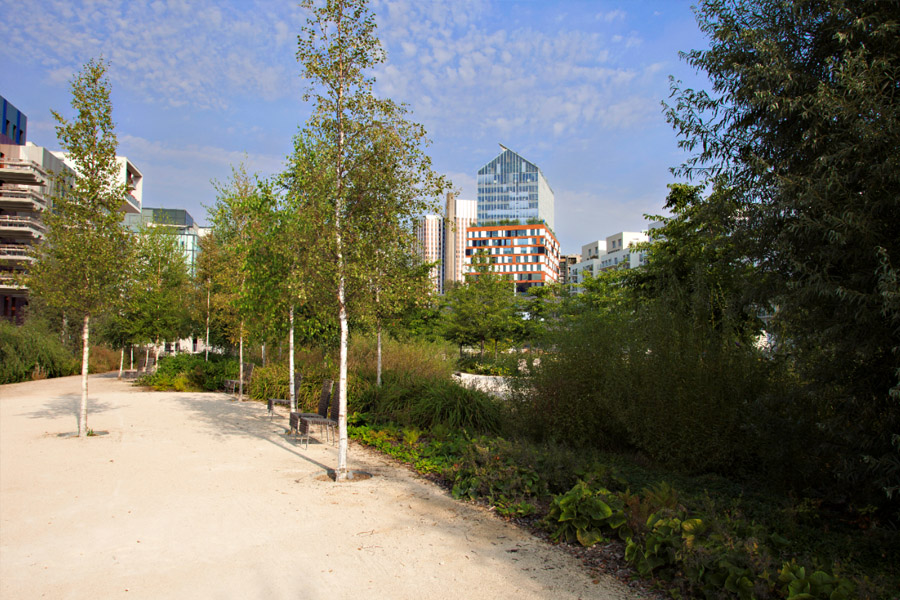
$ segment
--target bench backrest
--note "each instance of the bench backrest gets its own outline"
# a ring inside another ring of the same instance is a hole
[[[334,391],[332,397],[331,408],[331,412],[330,419],[334,421],[338,420],[339,413],[340,397],[340,382],[336,382],[334,386]]]
[[[326,418],[333,385],[333,381],[329,379],[325,379],[323,383],[317,412],[320,417]]]

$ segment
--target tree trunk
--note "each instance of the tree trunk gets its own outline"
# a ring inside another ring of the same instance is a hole
[[[62,324],[61,339],[63,346],[67,346],[68,336],[68,324],[67,317],[65,313],[63,313],[62,318]]]
[[[378,387],[380,387],[382,382],[382,337],[381,324],[379,320],[377,323],[377,357],[376,382]]]
[[[262,362],[262,367],[266,366],[267,362],[266,357],[266,345],[264,342],[261,346],[261,350],[262,358],[261,356]]]
[[[484,343],[485,343],[484,339],[481,339],[480,344],[480,361],[484,362],[483,361],[484,355]]]
[[[148,345],[146,346],[145,347],[145,355],[144,372],[147,373],[148,371],[149,364],[150,346]]]
[[[120,354],[120,363],[118,375],[118,379],[121,380],[123,375],[124,363],[124,345],[121,349]]]
[[[239,400],[243,401],[243,387],[244,389],[243,371],[243,319],[241,322],[241,326],[239,344]]]
[[[155,341],[154,356],[154,367],[153,371],[156,372],[158,369],[159,356],[160,348],[159,339],[158,335]]]
[[[209,346],[210,318],[210,298],[209,279],[208,279],[207,302],[206,328],[205,349],[205,361],[209,362],[208,361]]]
[[[498,352],[498,340],[495,339],[494,344],[494,360],[496,363]]]
[[[294,308],[292,304],[289,311],[289,396],[291,411],[298,412],[295,384],[295,366],[294,343]]]
[[[130,370],[133,371],[134,369],[134,352],[133,345],[131,344],[129,345],[130,357]]]
[[[343,187],[344,179],[343,168],[344,132],[343,107],[343,96],[346,74],[344,67],[344,58],[342,53],[339,59],[339,77],[338,94],[336,110],[338,126],[337,179],[337,193],[335,207],[336,251],[337,257],[339,320],[340,325],[339,402],[338,428],[339,432],[338,464],[334,481],[339,482],[346,480],[348,476],[347,459],[348,442],[347,433],[347,353],[348,347],[348,320],[345,293],[345,283],[344,260],[342,250],[341,219],[343,207]],[[343,21],[343,5],[338,4],[337,33],[338,38],[342,37]]]
[[[348,335],[349,329],[347,312],[345,300],[345,281],[342,270],[342,261],[339,253],[339,260],[341,271],[338,289],[340,330],[339,405],[338,427],[339,431],[338,464],[335,476],[335,481],[345,481],[348,476],[347,457],[348,445],[347,422],[347,369],[348,347]]]
[[[86,314],[84,317],[82,339],[83,343],[82,362],[82,393],[79,413],[78,430],[78,436],[83,437],[87,435],[88,391],[89,350],[89,327],[90,315]]]

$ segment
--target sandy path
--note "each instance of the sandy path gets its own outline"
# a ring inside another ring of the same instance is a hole
[[[308,451],[284,435],[285,411],[270,421],[262,404],[233,402],[224,394],[146,393],[109,376],[91,377],[89,427],[109,434],[85,439],[63,438],[57,434],[75,431],[80,379],[69,378],[0,386],[0,599],[39,598],[309,598],[482,598],[523,600],[533,598],[636,598],[635,593],[610,577],[595,584],[573,558],[476,507],[452,500],[444,491],[362,447],[350,445],[351,467],[375,474],[370,480],[338,485],[318,478],[337,462],[334,446],[311,443]]]

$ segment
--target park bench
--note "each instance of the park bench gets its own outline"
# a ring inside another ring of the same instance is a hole
[[[244,375],[244,388],[246,389],[249,385],[250,380],[252,376],[254,365],[251,363],[243,363],[242,367],[242,371]],[[234,394],[236,390],[240,390],[240,379],[229,379],[225,381],[225,388],[229,393]]]

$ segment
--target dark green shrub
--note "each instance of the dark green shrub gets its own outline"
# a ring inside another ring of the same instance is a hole
[[[80,371],[80,354],[77,359],[60,341],[58,335],[50,331],[49,327],[42,320],[31,319],[21,326],[14,325],[4,320],[0,320],[0,384],[71,375]]]

